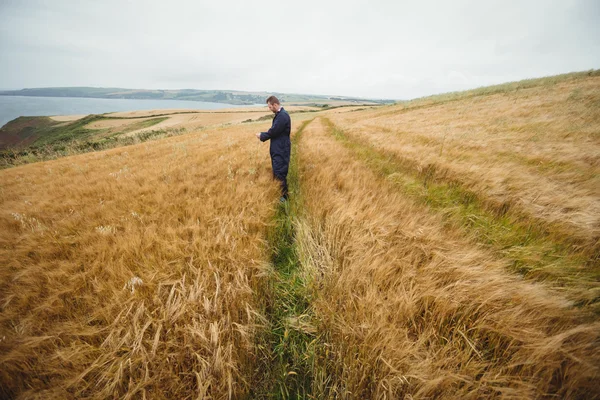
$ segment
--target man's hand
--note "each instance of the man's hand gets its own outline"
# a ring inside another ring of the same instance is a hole
[[[256,133],[256,136],[259,140],[261,135],[260,133]]]

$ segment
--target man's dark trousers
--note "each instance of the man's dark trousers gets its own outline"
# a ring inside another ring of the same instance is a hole
[[[274,178],[281,182],[282,197],[287,199],[288,195],[287,177],[290,159],[291,147],[290,135],[291,131],[291,120],[288,113],[282,107],[276,114],[273,120],[272,127],[266,132],[260,133],[260,141],[270,140],[270,153]]]

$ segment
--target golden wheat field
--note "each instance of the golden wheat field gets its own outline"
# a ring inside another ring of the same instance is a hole
[[[177,114],[164,121],[170,127],[186,126],[182,135],[0,170],[0,397],[23,399],[230,399],[261,398],[352,399],[600,399],[600,73],[592,71],[416,100],[388,106],[291,110],[293,151],[289,177],[291,200],[280,205],[277,183],[272,180],[268,146],[253,135],[270,127],[265,111]],[[97,128],[117,129],[127,120],[105,120]]]

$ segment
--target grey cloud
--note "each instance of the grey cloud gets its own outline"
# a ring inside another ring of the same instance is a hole
[[[65,1],[6,1],[0,2],[0,56],[0,87],[11,88],[42,86],[78,86],[83,85],[173,89],[180,88],[253,90],[393,98],[409,98],[452,90],[459,90],[511,80],[600,67],[600,2],[595,0],[533,1],[425,1],[421,2],[373,0],[319,1],[260,3],[237,0],[211,1]]]

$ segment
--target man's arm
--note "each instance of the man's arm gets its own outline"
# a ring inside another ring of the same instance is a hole
[[[286,112],[286,114],[278,115],[275,119],[273,124],[271,128],[266,132],[261,132],[260,136],[260,140],[264,142],[265,141],[279,136],[286,131],[286,121],[289,121],[289,116]]]

